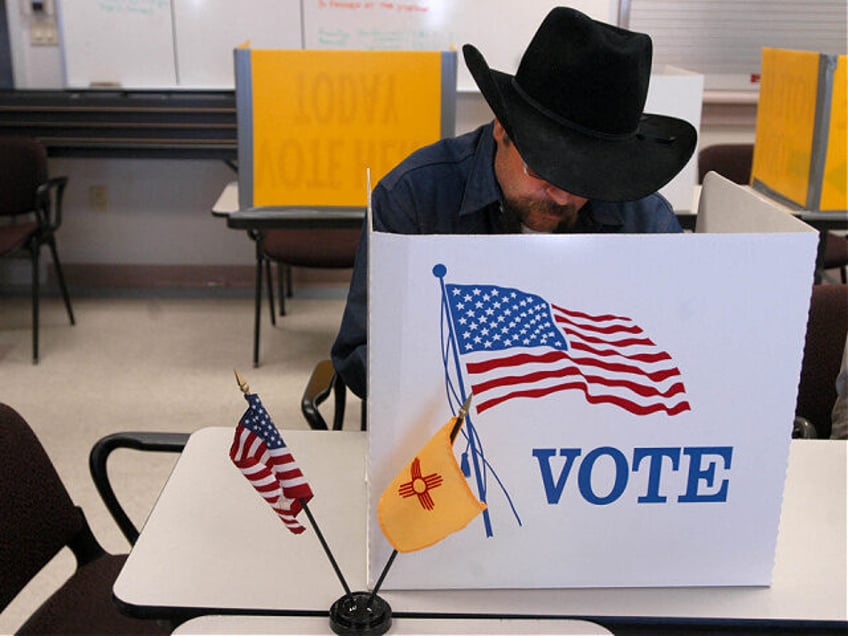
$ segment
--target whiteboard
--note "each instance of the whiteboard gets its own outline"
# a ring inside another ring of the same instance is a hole
[[[550,0],[412,0],[376,1],[306,0],[304,4],[304,48],[439,50],[460,50],[463,44],[472,43],[481,51],[491,68],[514,74],[523,53],[543,19],[552,8],[564,3]],[[572,0],[566,4],[598,20],[615,23],[618,0]],[[458,91],[476,90],[476,84],[461,60],[458,65]]]
[[[173,9],[178,85],[185,88],[197,88],[234,89],[233,49],[247,40],[252,48],[282,49],[301,49],[302,43],[300,0],[206,0],[196,1],[174,0]]]
[[[127,89],[142,88],[233,89],[233,49],[248,40],[254,49],[269,48],[451,50],[470,42],[476,45],[493,68],[513,73],[526,47],[548,10],[562,3],[555,0],[75,0],[73,0],[57,0],[65,87],[86,89],[93,84],[112,83]],[[614,23],[619,0],[573,0],[567,4],[597,19]],[[477,90],[462,60],[458,65],[458,90]]]
[[[135,88],[154,88],[177,85],[171,6],[170,0],[70,0],[58,3],[58,17],[63,70],[65,86],[71,88],[87,88],[93,85],[118,85]]]

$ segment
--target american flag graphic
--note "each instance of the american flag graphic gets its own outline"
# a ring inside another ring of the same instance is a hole
[[[594,315],[557,306],[537,295],[510,288],[488,285],[467,285],[445,284],[445,292],[450,324],[458,352],[466,369],[469,386],[474,395],[477,412],[481,413],[508,400],[520,397],[535,398],[566,390],[579,390],[591,404],[612,404],[638,416],[661,411],[673,416],[690,409],[680,372],[670,355],[658,347],[632,319],[610,314]]]
[[[306,529],[296,519],[297,515],[313,495],[311,489],[273,422],[256,394],[248,394],[244,396],[249,406],[236,427],[234,439],[229,454],[233,462],[256,490],[271,506],[289,530],[297,535]]]

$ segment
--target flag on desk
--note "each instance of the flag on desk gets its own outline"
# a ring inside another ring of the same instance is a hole
[[[276,427],[256,394],[245,394],[249,406],[237,425],[233,442],[230,451],[230,458],[260,495],[268,502],[289,530],[297,535],[306,529],[295,519],[302,508],[302,503],[307,503],[313,496],[311,489]]]
[[[478,514],[486,508],[472,493],[454,456],[451,436],[458,418],[451,418],[429,441],[400,472],[384,491],[378,503],[378,521],[384,534],[394,548],[400,552],[410,552],[431,546],[450,534],[463,528]]]
[[[470,390],[475,394],[477,414],[513,398],[537,398],[564,390],[580,390],[590,404],[611,404],[638,416],[662,411],[671,416],[691,410],[679,369],[669,353],[662,349],[629,317],[611,314],[592,314],[557,305],[535,294],[501,286],[445,284],[443,288],[443,304],[447,327],[444,332],[464,363]],[[446,373],[450,357],[445,355]]]

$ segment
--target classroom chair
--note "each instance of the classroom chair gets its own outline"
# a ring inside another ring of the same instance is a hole
[[[33,363],[39,363],[39,329],[40,257],[41,248],[45,245],[50,249],[57,278],[71,326],[76,323],[57,251],[55,235],[62,222],[62,200],[67,181],[66,177],[48,178],[47,155],[44,146],[37,140],[24,137],[0,137],[0,257],[12,256],[22,248],[28,250],[31,264],[32,323]]]
[[[352,268],[361,232],[361,229],[333,228],[316,229],[272,229],[256,233],[256,273],[253,365],[259,367],[259,347],[261,304],[263,278],[267,285],[271,324],[276,325],[271,263],[278,264],[278,294],[281,316],[285,314],[285,297],[292,295],[291,267],[337,269]]]
[[[112,587],[126,559],[127,554],[115,555],[107,553],[94,536],[81,508],[75,505],[45,450],[24,418],[7,404],[0,404],[0,552],[0,612],[4,609],[55,556],[67,548],[75,555],[77,566],[71,577],[46,599],[21,627],[17,634],[168,634],[171,630],[155,621],[130,618],[121,613],[112,598]]]
[[[332,430],[342,430],[347,400],[347,386],[335,370],[330,359],[323,359],[314,367],[303,393],[301,400],[301,410],[311,429],[316,430],[329,430],[329,427],[319,408],[332,394],[333,398],[333,409]],[[360,427],[362,431],[366,430],[367,416],[366,400],[361,400]]]
[[[832,425],[831,414],[836,398],[835,382],[839,371],[848,332],[848,284],[818,284],[813,286],[796,406],[796,422],[793,437],[830,438]]]

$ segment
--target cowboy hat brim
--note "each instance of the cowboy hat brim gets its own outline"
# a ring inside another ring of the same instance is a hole
[[[513,76],[490,68],[481,53],[473,45],[467,44],[462,48],[466,64],[485,99],[515,145],[523,160],[545,180],[563,190],[585,198],[610,201],[636,200],[655,192],[671,180],[685,165],[693,154],[697,140],[697,133],[693,126],[684,120],[661,115],[643,114],[637,130],[632,134],[620,136],[603,135],[552,118],[520,94]]]

